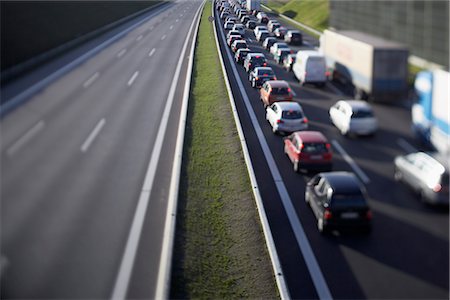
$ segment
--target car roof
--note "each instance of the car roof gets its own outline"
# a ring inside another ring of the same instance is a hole
[[[329,141],[327,139],[321,132],[317,131],[310,131],[306,130],[308,131],[298,131],[293,133],[293,135],[294,135],[304,142],[313,143],[317,143],[321,142],[326,143]]]
[[[247,52],[252,51],[248,48],[241,48],[236,51],[240,53],[242,52],[246,52],[247,50]]]
[[[417,153],[413,153],[406,155],[413,155],[419,157],[423,161],[432,169],[439,173],[442,173],[447,172],[448,174],[448,158],[443,155],[438,153],[426,152],[415,152]]]
[[[254,70],[259,71],[272,71],[274,70],[270,67],[255,67]]]
[[[278,42],[273,45],[275,46],[284,45],[288,46],[287,43],[283,42]]]
[[[260,56],[265,58],[265,57],[263,53],[258,53],[260,52],[256,53],[249,53],[248,55],[252,56],[250,57],[256,56]]]
[[[341,171],[336,172],[332,172],[320,173],[320,176],[326,179],[330,186],[333,190],[333,194],[348,194],[361,193],[361,185],[357,177],[353,173],[349,172]]]
[[[270,84],[271,87],[281,88],[285,87],[289,87],[289,85],[286,81],[282,80],[269,80],[271,81],[266,81],[267,84]]]
[[[282,101],[278,102],[275,102],[275,105],[279,106],[280,109],[284,111],[295,110],[302,110],[300,104],[294,101]]]

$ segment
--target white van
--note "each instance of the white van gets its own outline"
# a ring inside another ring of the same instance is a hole
[[[316,51],[308,50],[305,51],[299,50],[296,56],[296,61],[292,68],[293,71],[296,77],[302,85],[306,83],[311,83],[320,86],[324,86],[327,80],[327,70],[325,58],[323,55]]]

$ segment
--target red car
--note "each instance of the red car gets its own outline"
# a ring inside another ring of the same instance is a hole
[[[331,147],[326,137],[321,132],[315,131],[297,131],[284,139],[284,151],[287,155],[293,164],[294,171],[298,173],[300,169],[319,171],[332,171],[332,153],[330,149]]]

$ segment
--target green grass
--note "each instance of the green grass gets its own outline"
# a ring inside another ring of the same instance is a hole
[[[288,1],[278,0],[268,0],[267,6],[272,9],[279,13],[281,13],[297,21],[305,24],[317,30],[322,31],[328,27],[329,11],[329,0],[292,0]]]
[[[186,132],[178,212],[172,277],[171,298],[206,298],[210,299],[237,298],[278,298],[276,284],[261,228],[241,148],[229,103],[215,43],[212,23],[207,20],[211,13],[211,2],[206,3],[201,20],[196,50]]]

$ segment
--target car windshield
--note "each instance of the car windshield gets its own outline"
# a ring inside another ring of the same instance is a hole
[[[279,95],[285,95],[289,94],[289,89],[285,87],[276,87],[272,88],[272,94]]]
[[[356,110],[358,111],[354,111],[351,117],[352,118],[369,118],[373,117],[373,115],[372,111],[368,110]]]
[[[282,114],[282,118],[285,119],[291,119],[289,120],[296,119],[302,119],[303,117],[303,115],[301,111],[297,110],[289,110],[287,111],[283,111]]]
[[[302,152],[305,153],[324,153],[328,152],[328,150],[325,143],[303,143],[303,147]]]

